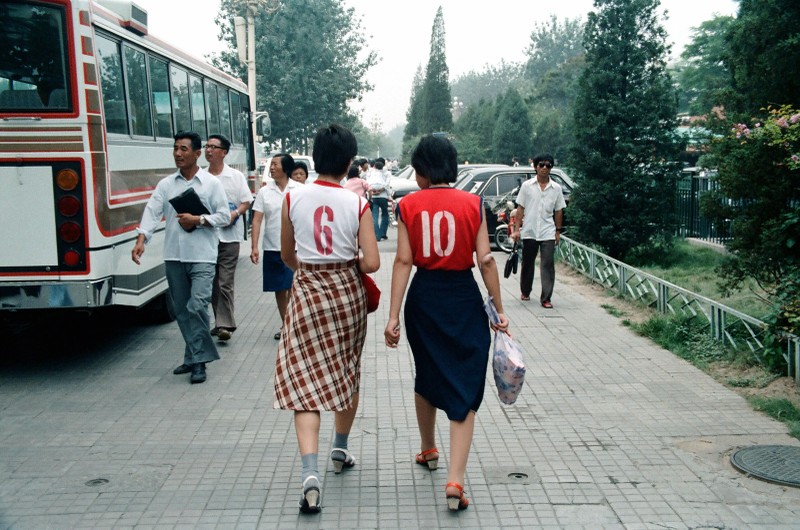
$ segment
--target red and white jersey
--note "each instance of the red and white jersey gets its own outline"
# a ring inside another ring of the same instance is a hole
[[[354,259],[358,253],[358,233],[361,216],[370,211],[366,200],[339,185],[317,180],[306,186],[290,191],[286,196],[289,212],[289,216],[294,228],[297,258],[300,262],[314,264],[344,262]]]
[[[400,218],[407,227],[414,265],[426,269],[455,270],[465,270],[474,266],[473,255],[476,249],[476,237],[482,221],[483,211],[482,200],[479,196],[447,187],[424,189],[404,197],[399,203]]]

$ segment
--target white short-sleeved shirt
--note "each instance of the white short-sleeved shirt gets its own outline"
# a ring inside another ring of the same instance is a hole
[[[313,183],[300,189],[291,191],[286,198],[289,208],[289,216],[294,228],[297,257],[300,262],[314,264],[344,262],[354,259],[358,253],[358,233],[361,216],[369,211],[369,204],[365,199],[338,185],[318,180]]]
[[[553,217],[555,212],[564,209],[566,205],[563,195],[561,186],[551,179],[543,191],[535,177],[522,184],[516,202],[524,208],[523,224],[520,233],[522,239],[533,239],[539,241],[555,240],[556,231]]]
[[[231,210],[236,209],[241,203],[245,202],[250,203],[253,199],[245,177],[241,172],[225,164],[222,171],[217,177],[223,185],[228,201],[228,205]],[[218,228],[218,233],[220,242],[228,243],[244,241],[243,221],[240,222],[238,218],[234,224]]]
[[[282,192],[274,180],[270,179],[259,191],[253,205],[253,210],[263,213],[264,217],[263,224],[262,251],[280,251],[281,211],[284,196],[290,191],[302,188],[304,185],[290,178]]]

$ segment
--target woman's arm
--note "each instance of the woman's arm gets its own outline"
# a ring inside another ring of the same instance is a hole
[[[482,277],[484,283],[489,294],[492,298],[500,318],[499,324],[492,324],[492,329],[504,331],[507,331],[509,323],[504,313],[501,296],[498,271],[494,257],[491,252],[488,236],[488,232],[486,219],[485,216],[482,220],[476,239],[476,254],[478,257],[478,264]]]
[[[260,233],[264,215],[261,211],[253,210],[253,215],[251,225],[251,253],[250,258],[252,263],[258,264],[260,256],[259,247]]]
[[[284,198],[281,213],[281,258],[285,265],[293,271],[297,271],[299,264],[296,255],[296,241],[295,239],[293,225],[289,217],[287,201]]]
[[[358,268],[361,272],[368,273],[374,272],[378,270],[380,266],[380,259],[372,216],[368,215],[369,209],[366,209],[364,214],[362,214],[359,222],[358,243],[362,254],[359,258]]]
[[[393,348],[397,346],[400,336],[400,310],[409,279],[413,261],[407,228],[402,220],[398,220],[398,234],[397,251],[393,267],[391,285],[389,317],[384,333],[386,345]]]

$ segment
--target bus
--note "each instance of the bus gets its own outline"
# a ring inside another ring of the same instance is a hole
[[[147,12],[129,0],[4,0],[0,5],[0,17],[4,26],[0,39],[0,153],[0,313],[48,309],[92,309],[110,306],[152,307],[167,319],[171,316],[163,258],[164,224],[154,235],[139,267],[130,258],[142,212],[158,181],[176,170],[172,156],[175,131],[192,130],[204,138],[220,132],[232,140],[226,163],[252,176],[255,165],[247,85],[148,33]]]

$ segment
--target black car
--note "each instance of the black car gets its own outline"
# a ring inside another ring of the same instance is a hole
[[[494,244],[494,235],[498,222],[494,211],[499,201],[505,201],[510,198],[515,198],[523,182],[536,176],[534,168],[522,166],[517,167],[491,168],[477,168],[463,174],[456,184],[456,188],[481,196],[484,200],[484,206],[490,242]],[[570,178],[561,170],[553,168],[550,175],[552,180],[561,185],[565,200],[568,204],[574,184]]]

